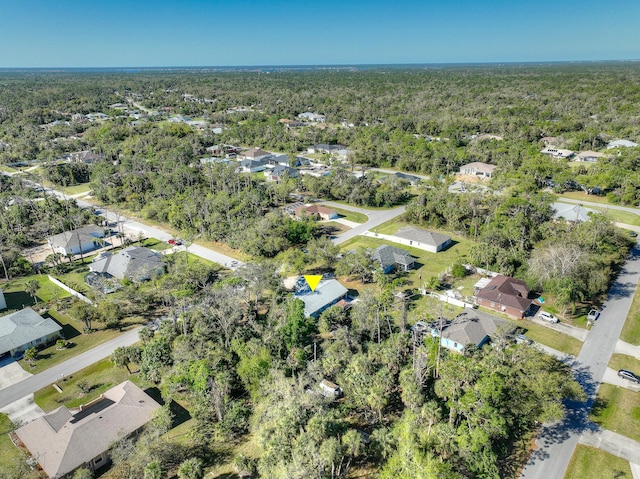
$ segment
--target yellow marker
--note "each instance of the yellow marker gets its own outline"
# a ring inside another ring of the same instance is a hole
[[[319,283],[322,279],[323,275],[304,275],[304,277],[312,292],[315,291],[315,290]]]

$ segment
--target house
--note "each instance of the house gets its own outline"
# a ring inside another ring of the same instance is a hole
[[[15,356],[19,355],[27,349],[33,347],[38,347],[46,345],[60,338],[62,327],[52,319],[42,317],[30,308],[26,308],[19,311],[0,317],[0,358],[7,356]]]
[[[435,253],[447,248],[451,243],[451,237],[441,234],[413,227],[405,227],[397,231],[394,235],[379,235],[390,240],[402,244]]]
[[[407,271],[413,268],[414,264],[413,257],[407,251],[388,245],[381,245],[373,251],[372,258],[379,263],[384,273],[388,273],[395,269],[399,271]]]
[[[239,157],[240,159],[249,160],[253,160],[257,161],[262,160],[269,158],[273,156],[272,154],[259,148],[253,148],[240,154]]]
[[[274,181],[277,183],[286,177],[291,178],[297,178],[299,173],[298,170],[282,165],[278,165],[273,168],[267,169],[264,173],[269,181]]]
[[[239,162],[240,167],[238,168],[242,172],[249,173],[253,173],[257,172],[264,171],[270,163],[268,159],[252,160],[254,159],[244,159]]]
[[[0,288],[0,310],[6,309],[7,307],[6,300],[3,292]]]
[[[326,119],[325,115],[317,114],[319,113],[307,112],[303,112],[298,115],[297,114],[298,118],[302,118],[303,120],[315,122],[324,123]]]
[[[346,149],[346,147],[342,145],[337,144],[333,145],[329,144],[318,144],[312,146],[307,149],[308,153],[325,153],[330,154],[337,153],[338,151]]]
[[[475,295],[477,305],[483,306],[497,311],[505,313],[510,316],[521,319],[527,314],[533,302],[528,297],[530,290],[523,281],[501,275],[497,275],[485,286],[477,291]]]
[[[473,162],[468,164],[467,164],[460,167],[460,174],[464,175],[475,176],[481,178],[491,178],[497,166],[486,163],[480,162]]]
[[[91,121],[101,120],[105,120],[110,119],[108,115],[101,112],[96,112],[94,113],[90,113],[86,115],[86,118],[90,120]]]
[[[158,403],[131,381],[126,381],[106,391],[96,399],[82,406],[77,410],[70,410],[63,406],[17,429],[15,433],[20,442],[24,445],[50,478],[57,479],[70,476],[76,469],[84,466],[93,471],[109,463],[109,450],[115,441],[139,432],[144,425],[151,420],[155,411],[161,407]]]
[[[450,321],[444,324],[440,332],[437,321],[431,328],[431,333],[433,337],[440,337],[440,342],[442,346],[448,349],[462,353],[468,345],[473,345],[480,348],[490,341],[490,337],[500,328],[507,328],[510,324],[506,321],[481,311],[469,308],[465,308],[463,312]]]
[[[103,274],[106,273],[110,276],[121,280],[125,278],[136,283],[148,280],[154,275],[163,273],[165,265],[159,254],[145,247],[137,246],[131,246],[121,250],[117,254],[104,253],[95,258],[89,267],[90,271]]]
[[[547,147],[540,151],[540,153],[553,157],[558,158],[569,158],[573,156],[574,152],[570,150],[551,147]]]
[[[616,140],[612,141],[607,145],[607,149],[619,148],[622,147],[627,148],[632,147],[636,147],[639,145],[633,141],[621,139],[623,140]]]
[[[421,178],[417,176],[404,173],[400,172],[396,172],[393,176],[394,176],[399,179],[409,182],[409,184],[413,186],[417,185],[421,183]]]
[[[576,161],[595,162],[599,159],[606,156],[605,154],[588,150],[590,151],[585,151],[578,153],[576,157]]]
[[[306,317],[318,318],[324,310],[337,303],[347,295],[348,291],[341,283],[334,279],[322,279],[313,291],[304,283],[299,282],[297,291],[293,295],[304,302],[304,313]]]
[[[269,163],[272,165],[280,165],[289,167],[290,165],[290,159],[289,155],[283,154],[284,155],[279,155],[273,156],[269,159]]]
[[[298,207],[295,211],[295,215],[300,218],[306,216],[315,216],[325,221],[335,219],[339,217],[338,213],[334,210],[321,205],[303,205]]]
[[[556,202],[552,206],[554,210],[552,218],[558,220],[563,220],[570,222],[581,223],[590,219],[590,214],[598,213],[598,211],[578,205],[561,203]]]
[[[88,225],[88,226],[65,232],[47,238],[48,243],[55,252],[63,255],[74,254],[83,254],[99,248],[104,245],[105,229],[95,225]]]
[[[96,161],[103,160],[106,156],[102,153],[95,153],[86,149],[85,151],[80,151],[67,154],[68,161],[78,163],[92,164]]]
[[[336,399],[342,396],[343,392],[339,386],[332,382],[324,378],[319,384],[319,388],[321,393],[325,398],[330,399]]]
[[[223,164],[229,164],[230,160],[226,158],[214,157],[207,157],[205,158],[200,158],[199,161],[201,165],[212,164],[222,163]]]

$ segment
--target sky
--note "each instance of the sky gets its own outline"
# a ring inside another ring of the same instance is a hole
[[[328,0],[0,0],[0,68],[214,66],[281,65],[327,65],[575,61],[640,59],[640,0],[612,0],[607,2],[590,0],[541,0],[534,2],[523,0],[372,0],[366,1]]]

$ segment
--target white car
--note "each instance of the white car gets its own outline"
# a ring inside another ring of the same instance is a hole
[[[559,319],[550,313],[543,311],[541,311],[538,315],[538,317],[548,322],[553,323],[558,323]]]

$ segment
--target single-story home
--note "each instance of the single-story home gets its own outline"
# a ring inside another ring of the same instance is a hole
[[[91,272],[102,273],[106,273],[115,278],[120,279],[127,279],[137,283],[138,282],[149,280],[154,274],[163,274],[165,266],[160,255],[148,248],[139,246],[131,246],[121,250],[117,254],[104,253],[95,258],[89,267]]]
[[[333,145],[329,144],[318,144],[310,147],[306,150],[310,153],[326,153],[330,154],[337,153],[338,151],[346,149],[346,147],[342,145],[337,144]]]
[[[412,185],[416,185],[421,183],[421,178],[417,176],[404,173],[400,172],[396,172],[393,176],[394,176],[399,179],[407,181]]]
[[[501,275],[497,275],[487,284],[475,292],[476,304],[482,306],[504,313],[515,318],[522,319],[529,311],[533,302],[528,296],[530,291],[524,281]]]
[[[289,167],[290,165],[290,159],[289,155],[283,154],[281,155],[277,155],[270,158],[269,159],[269,163],[272,165],[280,165]]]
[[[335,219],[339,217],[338,213],[334,210],[324,206],[320,205],[304,205],[299,207],[295,209],[295,214],[297,217],[310,216],[314,216],[318,217],[323,220],[327,221],[333,219]]]
[[[328,399],[336,399],[342,396],[343,392],[339,386],[332,382],[324,378],[319,384],[320,391],[323,396]]]
[[[298,170],[282,165],[278,165],[273,168],[267,169],[264,173],[268,180],[271,181],[280,182],[285,176],[289,178],[297,178],[299,174]]]
[[[103,153],[95,153],[88,150],[83,151],[73,152],[68,154],[66,156],[70,162],[82,163],[91,164],[95,162],[107,158]]]
[[[459,172],[463,175],[475,176],[481,178],[491,178],[497,166],[482,162],[473,162],[468,164],[461,166]]]
[[[590,220],[589,219],[590,214],[595,214],[599,212],[593,209],[584,207],[581,205],[561,203],[557,202],[552,205],[554,212],[552,218],[558,220],[564,220],[568,222],[574,222],[579,223]]]
[[[244,159],[239,162],[239,167],[240,165],[239,171],[247,173],[253,173],[257,172],[264,171],[270,163],[268,159],[261,159],[257,160],[249,159]]]
[[[629,140],[622,139],[620,140],[616,140],[612,141],[607,145],[607,149],[610,149],[623,147],[625,148],[636,147],[639,145],[638,144],[634,142]]]
[[[490,337],[501,327],[507,328],[509,324],[507,321],[477,310],[469,308],[465,308],[463,312],[443,325],[441,337],[440,341],[442,346],[451,350],[459,352],[464,352],[465,347],[470,344],[480,348],[490,341]],[[439,328],[437,322],[432,325],[431,332],[432,336],[437,338],[440,334]]]
[[[131,381],[126,381],[106,391],[96,399],[75,410],[70,410],[63,406],[17,429],[15,433],[20,442],[24,445],[50,478],[57,479],[70,476],[75,470],[83,466],[93,471],[109,463],[109,451],[115,441],[138,432],[145,424],[151,420],[155,411],[162,406]]]
[[[372,258],[379,263],[384,273],[388,273],[393,270],[407,271],[414,267],[414,260],[410,253],[404,250],[388,245],[381,245],[373,251]]]
[[[94,225],[89,225],[84,227],[69,231],[64,232],[47,238],[49,244],[54,251],[63,255],[74,254],[82,254],[90,252],[103,246],[102,238],[105,236],[105,228]]]
[[[305,316],[317,318],[326,309],[335,304],[346,296],[348,292],[347,288],[343,286],[340,282],[334,279],[322,279],[313,292],[308,287],[300,289],[293,295],[298,299],[302,300],[304,304],[304,310]]]
[[[589,150],[578,153],[576,157],[576,161],[595,162],[599,159],[606,156],[605,154]]]
[[[438,233],[434,233],[429,231],[414,227],[407,226],[397,231],[394,235],[384,236],[385,238],[398,243],[435,253],[443,250],[451,244],[451,237]]]
[[[0,317],[0,358],[9,355],[14,356],[19,355],[29,348],[48,345],[61,337],[60,331],[63,330],[61,326],[53,320],[49,318],[44,318],[30,308],[25,309]]]
[[[562,149],[550,147],[547,147],[540,151],[541,153],[551,157],[560,158],[569,158],[573,156],[574,152],[570,150],[566,149]]]
[[[257,161],[269,158],[273,156],[272,154],[259,148],[252,148],[238,155],[240,159],[249,160],[253,160]]]
[[[322,123],[325,122],[325,115],[317,114],[319,113],[309,112],[304,112],[297,115],[298,117],[308,121],[318,122]]]

